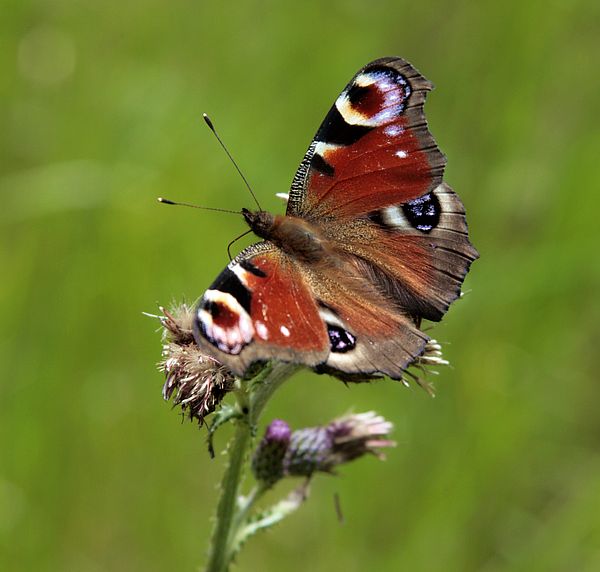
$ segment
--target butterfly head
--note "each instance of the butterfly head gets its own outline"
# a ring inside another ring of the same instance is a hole
[[[253,211],[243,208],[242,210],[242,214],[246,222],[254,233],[261,238],[268,239],[271,237],[275,220],[273,215],[265,211],[260,210],[258,211]]]

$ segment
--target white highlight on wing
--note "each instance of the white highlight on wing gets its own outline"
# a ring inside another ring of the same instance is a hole
[[[384,132],[387,136],[391,137],[395,137],[400,135],[404,132],[404,128],[400,126],[395,124],[390,124],[392,125],[389,125],[384,128]]]
[[[361,340],[356,339],[356,346],[350,351],[343,353],[330,352],[325,365],[342,370],[349,365],[358,363],[364,360],[368,360],[368,352]]]
[[[240,281],[244,286],[248,285],[247,277],[249,273],[238,263],[231,262],[228,266],[231,271],[238,277]]]
[[[320,141],[315,144],[314,153],[319,155],[326,160],[327,154],[331,151],[335,151],[340,146],[333,144]]]
[[[400,228],[412,228],[410,224],[404,215],[404,214],[400,206],[391,206],[385,208],[381,211],[383,220],[386,225],[391,227]]]
[[[367,87],[377,83],[383,92],[394,88],[396,84],[390,80],[390,78],[385,74],[374,72],[376,73],[370,72],[372,73],[363,73],[357,76],[354,83],[360,87]]]
[[[280,328],[281,333],[285,336],[288,337],[290,336],[290,331],[286,326],[282,325]]]
[[[262,339],[267,341],[269,337],[268,333],[268,329],[266,325],[262,322],[258,321],[256,321],[254,325],[258,336]]]
[[[395,155],[400,158],[406,158],[408,155],[409,154],[405,151],[403,150],[399,150],[395,152]]]
[[[353,106],[345,91],[337,99],[335,104],[340,114],[347,123],[351,125],[370,126],[370,118],[356,110]]]
[[[319,314],[323,321],[330,324],[346,329],[346,328],[342,321],[338,317],[337,315],[327,308],[319,308]]]
[[[433,192],[440,204],[440,216],[438,228],[456,230],[466,233],[467,229],[463,216],[459,216],[464,213],[464,208],[455,194],[445,183],[441,183]]]
[[[440,203],[442,213],[448,211],[452,211],[455,204],[455,197],[454,193],[450,193],[445,191],[443,182],[433,191]]]

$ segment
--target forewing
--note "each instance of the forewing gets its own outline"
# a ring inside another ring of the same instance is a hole
[[[445,160],[428,130],[423,111],[423,104],[427,93],[433,85],[408,63],[400,58],[384,58],[370,63],[359,71],[339,96],[320,127],[293,181],[288,204],[287,214],[306,218],[333,217],[340,219],[368,213],[379,207],[407,202],[433,190],[441,183]]]
[[[194,322],[194,335],[198,345],[232,370],[236,375],[243,375],[253,362],[274,359],[298,363],[313,367],[324,361],[329,353],[328,337],[315,300],[301,272],[301,268],[271,244],[263,242],[253,245],[238,255],[217,278],[199,301]]]

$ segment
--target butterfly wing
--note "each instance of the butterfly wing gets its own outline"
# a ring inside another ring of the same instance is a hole
[[[442,181],[445,159],[428,130],[423,108],[426,95],[433,87],[414,67],[400,58],[381,58],[360,69],[339,96],[318,130],[293,180],[286,214],[313,220],[331,216],[338,218],[353,217],[358,213],[368,213],[379,208],[407,202],[435,189]]]
[[[242,376],[253,362],[274,359],[302,364],[322,371],[334,371],[363,377],[383,373],[400,380],[404,368],[422,352],[427,339],[409,320],[378,303],[378,293],[360,280],[360,293],[349,284],[348,276],[357,270],[351,261],[336,269],[316,269],[291,257],[268,242],[252,245],[235,258],[219,276],[199,301],[194,326],[194,336],[200,347],[226,365],[236,374]]]
[[[409,64],[398,58],[386,58],[370,63],[359,71],[340,96],[322,124],[294,179],[288,201],[287,215],[302,219],[316,228],[332,250],[326,264],[313,264],[293,256],[268,241],[254,245],[242,252],[215,281],[199,302],[194,328],[198,344],[241,376],[253,362],[274,359],[298,363],[348,379],[385,374],[396,379],[402,378],[404,369],[422,353],[429,338],[417,329],[422,318],[439,319],[459,293],[464,276],[477,254],[468,239],[464,210],[459,198],[442,181],[445,160],[428,130],[422,109],[426,94],[433,86]]]
[[[323,362],[329,352],[326,328],[319,317],[318,306],[301,273],[300,268],[281,251],[268,242],[261,242],[251,246],[238,255],[215,280],[199,301],[194,324],[194,335],[198,344],[228,367],[237,375],[242,375],[253,362],[275,358],[285,361],[297,361],[311,367]]]
[[[393,300],[398,309],[419,322],[421,318],[439,321],[451,302],[459,296],[462,283],[472,261],[479,255],[469,242],[464,208],[459,198],[442,179],[446,160],[429,132],[423,109],[426,94],[433,86],[415,68],[401,58],[384,58],[370,63],[359,71],[342,92],[325,118],[307,152],[293,181],[286,214],[304,218],[323,227],[324,233],[348,255],[358,257],[366,276]]]

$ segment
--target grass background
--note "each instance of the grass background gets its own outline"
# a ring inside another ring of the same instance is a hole
[[[383,465],[370,458],[344,468],[339,478],[316,478],[310,501],[292,518],[250,543],[239,559],[239,570],[591,571],[600,569],[599,262],[598,3],[581,1],[480,2],[334,1],[220,3],[10,0],[3,2],[0,44],[1,381],[0,386],[0,569],[8,571],[196,570],[205,552],[223,459],[208,460],[202,433],[160,400],[161,378],[154,367],[161,350],[154,324],[140,314],[162,301],[197,298],[227,262],[225,244],[244,228],[235,217],[158,206],[157,195],[233,209],[253,205],[241,182],[199,117],[208,110],[266,208],[281,211],[275,192],[286,192],[296,167],[325,112],[356,69],[378,56],[402,54],[438,86],[425,107],[432,130],[449,161],[446,178],[467,204],[473,241],[482,254],[465,283],[470,293],[435,330],[453,364],[437,378],[437,399],[390,381],[347,389],[335,380],[306,373],[297,376],[276,397],[265,418],[284,417],[295,427],[320,423],[348,410],[376,409],[395,422],[398,445]],[[332,497],[339,493],[347,523],[337,523]],[[216,441],[222,450],[226,431]]]

